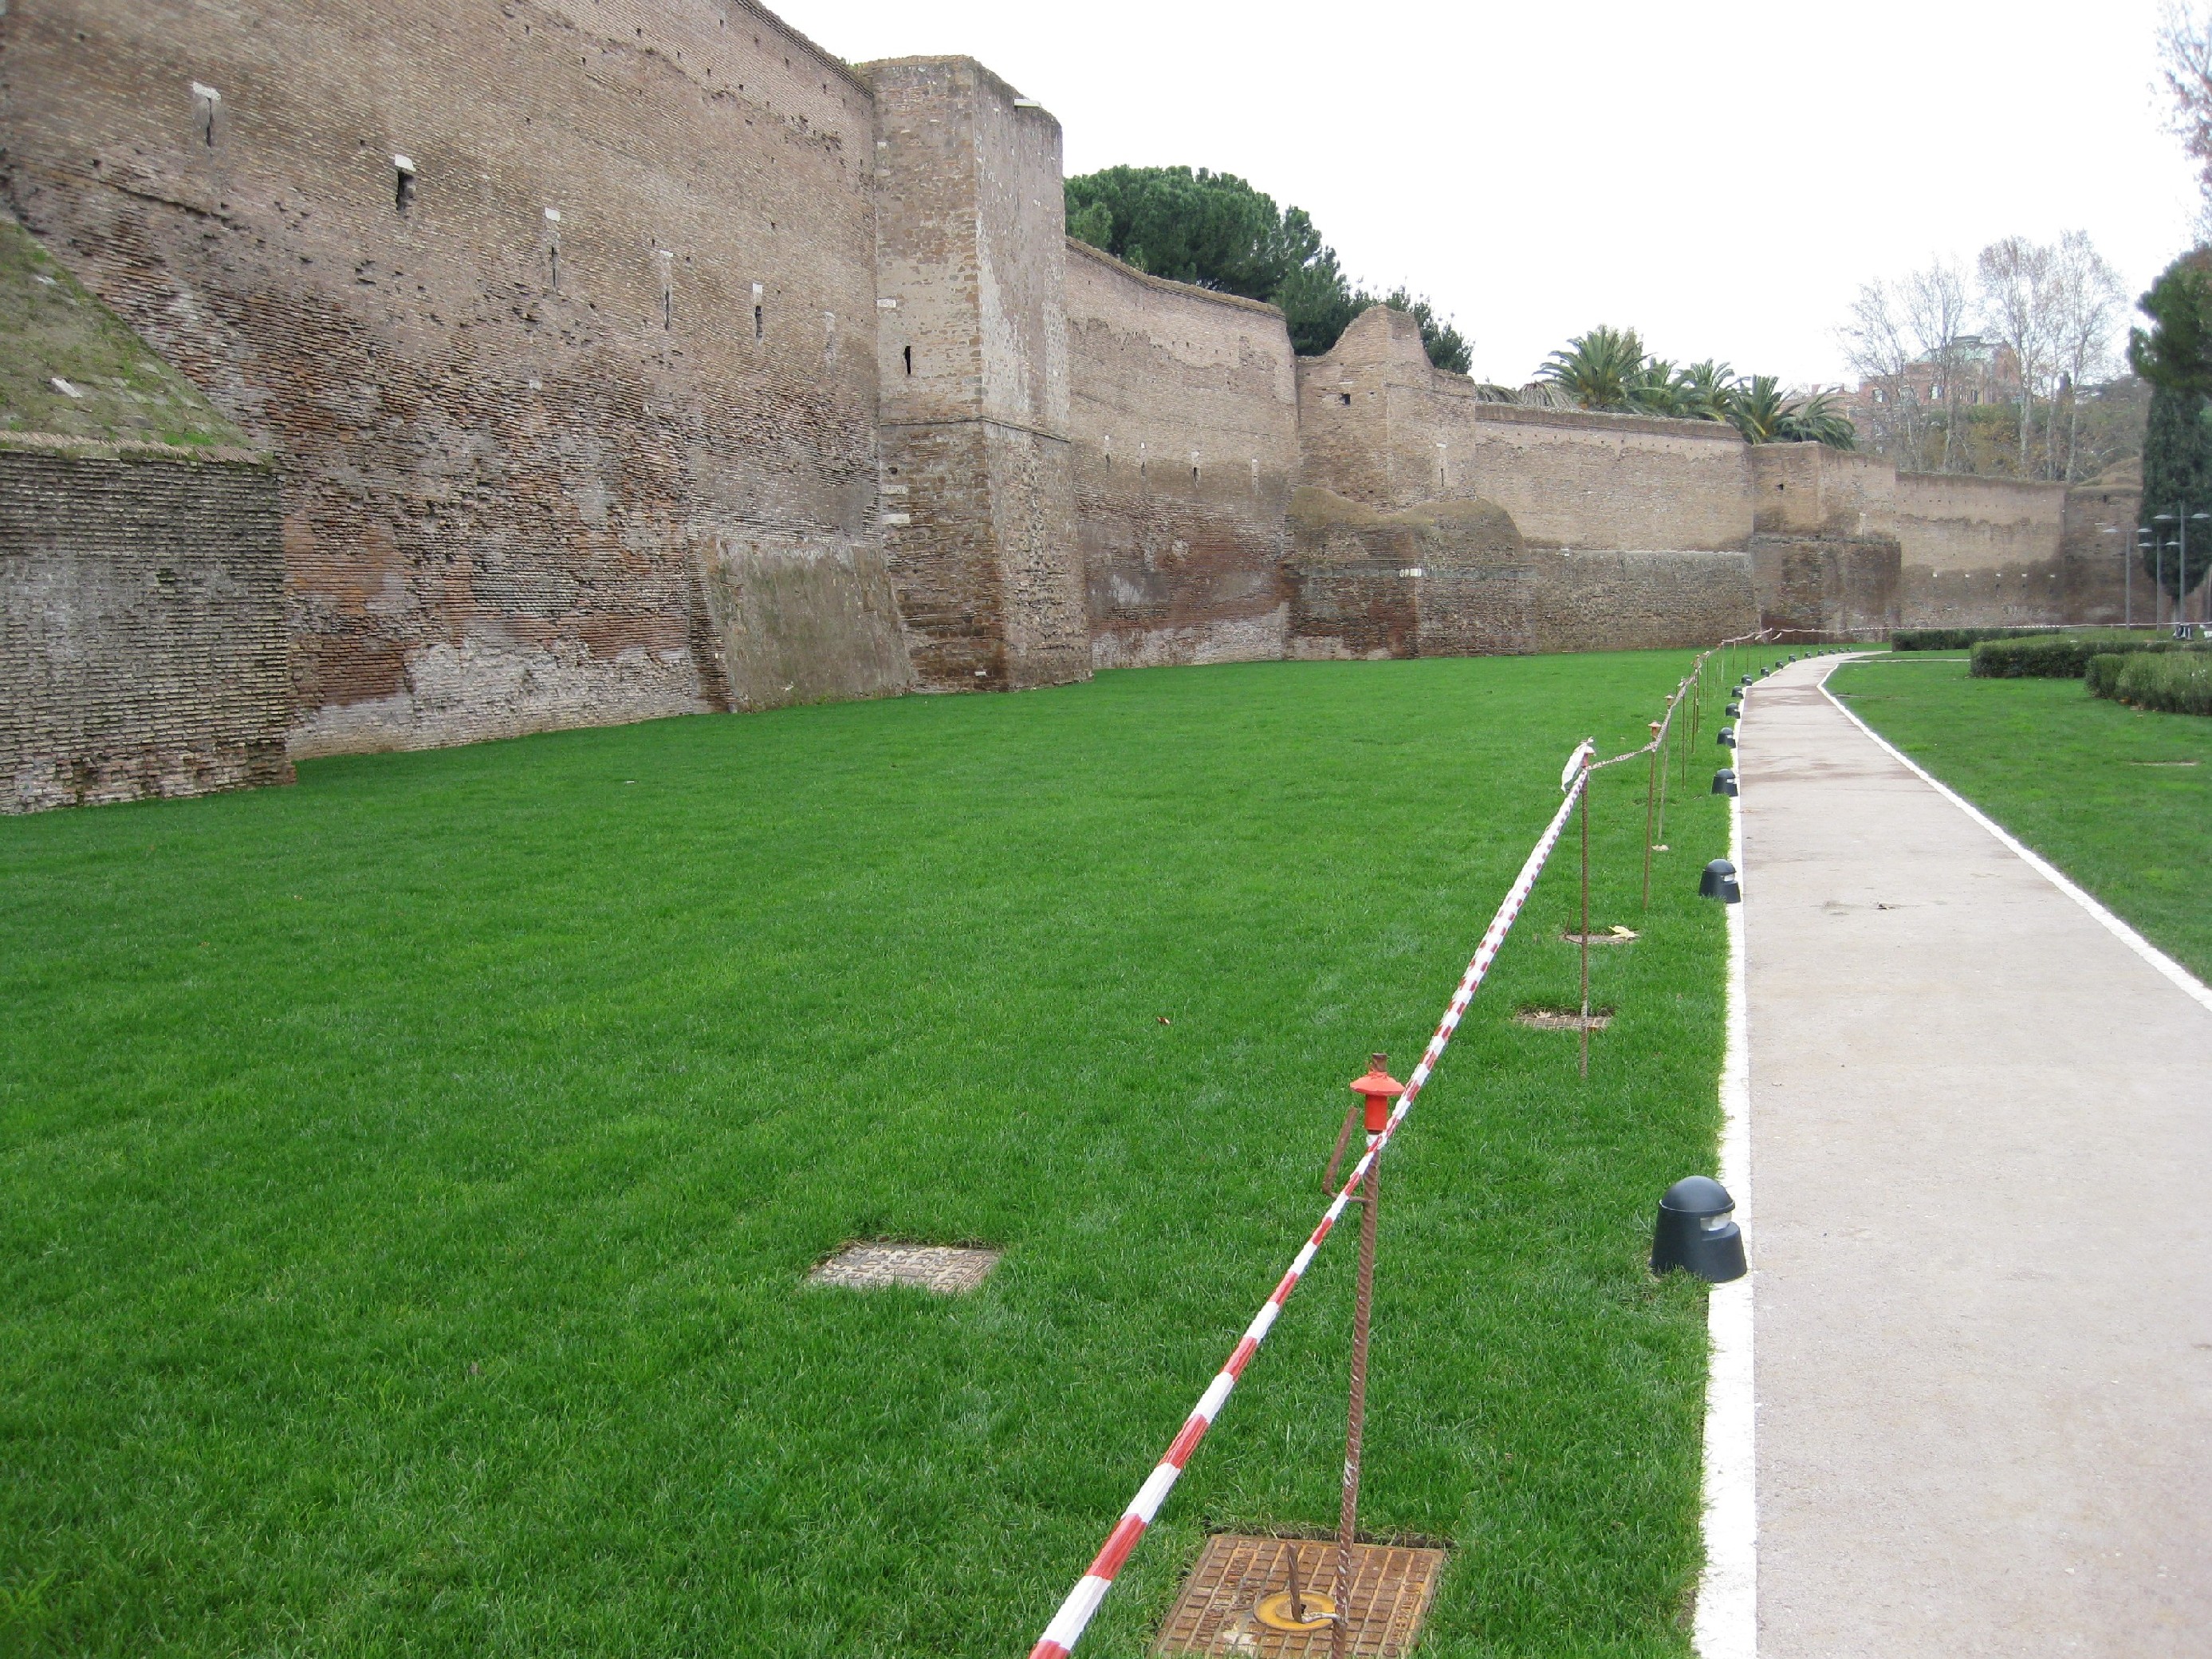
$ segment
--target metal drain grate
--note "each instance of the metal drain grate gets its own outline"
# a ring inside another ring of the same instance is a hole
[[[855,1289],[871,1289],[897,1285],[915,1286],[942,1294],[957,1294],[976,1289],[997,1265],[1001,1252],[987,1249],[877,1242],[852,1243],[816,1267],[809,1277],[816,1283]]]
[[[1335,1542],[1218,1534],[1211,1537],[1164,1627],[1155,1650],[1159,1656],[1327,1656],[1330,1651],[1330,1622],[1326,1617],[1335,1577]],[[1347,1651],[1364,1659],[1395,1659],[1412,1652],[1446,1559],[1442,1549],[1361,1544],[1353,1550]],[[1302,1626],[1292,1618],[1288,1594],[1293,1559],[1308,1619]]]

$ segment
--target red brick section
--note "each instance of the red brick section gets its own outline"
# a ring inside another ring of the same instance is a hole
[[[849,695],[904,684],[877,531],[871,94],[858,77],[761,10],[698,0],[474,7],[416,2],[376,11],[323,0],[240,11],[56,0],[0,21],[7,125],[0,192],[53,251],[282,461],[295,737],[301,750],[444,742],[781,698],[782,683],[722,687],[697,644],[741,642],[761,560],[795,556],[878,599],[879,640],[831,691]],[[396,156],[413,164],[413,200],[398,210]]]

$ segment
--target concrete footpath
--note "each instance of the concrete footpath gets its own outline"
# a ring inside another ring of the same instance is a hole
[[[1830,658],[1783,670],[1752,690],[1740,756],[1747,960],[1758,1519],[1757,1615],[1760,1659],[2069,1655],[2212,1656],[2212,1014],[2027,863],[1854,726],[1818,689]]]

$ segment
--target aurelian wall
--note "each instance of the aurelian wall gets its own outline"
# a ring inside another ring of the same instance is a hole
[[[190,794],[291,781],[284,740],[290,707],[277,478],[265,460],[243,453],[12,436],[0,440],[0,811],[18,812],[67,805]]]
[[[1305,654],[1555,649],[1697,643],[1759,623],[1820,631],[1886,620],[2042,620],[2117,609],[2099,529],[2115,501],[2048,486],[1897,476],[1882,462],[1805,446],[1747,446],[1726,425],[1502,405],[1429,364],[1412,318],[1372,308],[1322,358],[1297,361],[1272,308],[1151,278],[1065,240],[1059,124],[973,59],[931,57],[848,68],[747,0],[410,0],[379,11],[317,0],[243,11],[191,0],[44,0],[0,8],[0,199],[277,465],[292,754],[435,744],[691,711],[921,690],[1013,689],[1079,679],[1097,666]],[[1334,501],[1293,515],[1294,488]]]
[[[2153,622],[2154,580],[2134,567],[2133,552],[2140,515],[2141,487],[2132,483],[2084,484],[2067,491],[2060,555],[2060,586],[2064,620],[2093,623]]]
[[[1660,551],[1741,550],[1751,531],[1745,446],[1732,428],[1714,423],[1529,408],[1480,400],[1468,378],[1437,370],[1428,362],[1413,318],[1378,307],[1357,318],[1330,353],[1298,364],[1304,483],[1379,507],[1402,507],[1421,500],[1480,497],[1506,508],[1532,546]]]
[[[1476,654],[1694,646],[1752,631],[1759,626],[1752,560],[1741,550],[1667,552],[1612,550],[1576,551],[1530,546],[1510,514],[1492,502],[1465,497],[1387,512],[1307,486],[1296,494],[1290,520],[1293,542],[1291,655],[1305,658]]]
[[[295,753],[441,743],[711,708],[894,690],[908,678],[876,523],[874,247],[867,179],[872,103],[855,75],[744,0],[511,0],[501,6],[373,9],[316,0],[270,8],[46,0],[0,18],[6,118],[0,192],[48,246],[254,438],[281,458]],[[772,638],[794,617],[836,633],[851,647],[806,674]]]
[[[1072,430],[1078,524],[1093,663],[1099,667],[1280,658],[1288,620],[1285,511],[1299,461],[1296,362],[1281,314],[1273,307],[1148,276],[1079,241],[1067,243],[1066,313],[1073,372]]]
[[[1969,476],[1905,473],[1896,476],[1895,534],[1903,550],[1903,626],[2055,623],[2069,619],[2061,554],[2067,489],[2060,484]]]
[[[885,516],[890,564],[921,682],[936,689],[1030,686],[1079,678],[1090,672],[1090,648],[1075,550],[1059,126],[1049,114],[969,58],[915,58],[867,65],[878,103],[874,167]]]

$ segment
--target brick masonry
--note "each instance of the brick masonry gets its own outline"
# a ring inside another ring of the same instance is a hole
[[[1078,518],[1092,660],[1100,668],[1282,657],[1290,608],[1285,507],[1300,465],[1296,361],[1280,314],[1271,307],[1152,278],[1079,241],[1067,243],[1066,305],[1073,371],[1073,421]]]
[[[291,781],[285,745],[289,698],[277,479],[265,460],[242,453],[14,437],[0,439],[0,807],[16,813],[61,805],[189,794]]]
[[[1747,447],[1723,426],[1505,406],[1428,364],[1410,319],[1372,310],[1323,358],[1297,361],[1272,308],[1157,281],[1064,239],[1059,124],[973,59],[935,57],[848,67],[746,0],[408,0],[376,15],[328,0],[244,12],[205,0],[43,0],[0,9],[0,200],[276,464],[289,750],[295,757],[473,740],[550,728],[812,699],[1060,684],[1102,667],[1280,656],[1691,643],[1765,617],[1809,629],[1870,620],[2040,620],[2119,615],[2122,565],[2099,526],[2132,511],[2114,493],[1898,476],[1877,461],[1797,446]],[[1386,518],[1439,503],[1469,507],[1416,524],[1298,526],[1290,501],[1303,485]],[[1424,577],[1386,574],[1410,536]]]
[[[378,14],[325,0],[262,8],[52,0],[0,18],[1,193],[47,246],[282,461],[295,754],[443,743],[743,704],[897,690],[908,682],[877,522],[874,223],[867,168],[874,106],[866,83],[761,10],[695,0],[511,0],[498,8],[417,3]],[[844,657],[800,679],[741,626],[775,616],[842,640],[866,625]]]
[[[1291,514],[1296,576],[1290,654],[1302,658],[1457,655],[1697,645],[1750,631],[1759,624],[1752,559],[1744,551],[1578,551],[1530,546],[1510,516],[1494,503],[1473,499],[1429,502],[1389,514],[1313,488],[1298,490]]]

